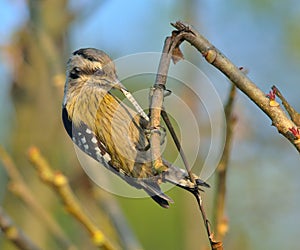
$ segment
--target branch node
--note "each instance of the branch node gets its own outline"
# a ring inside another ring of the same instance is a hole
[[[162,75],[158,75],[158,79],[157,82],[159,83],[155,83],[153,86],[153,88],[161,89],[162,90],[166,90],[165,84],[160,83],[163,82],[165,82],[167,77],[168,76]]]
[[[217,53],[215,49],[209,48],[208,48],[206,52],[203,53],[204,58],[208,61],[207,62],[211,64],[214,63],[214,62],[217,57]]]
[[[272,86],[272,90],[279,98],[281,100],[284,107],[288,113],[292,121],[298,126],[300,126],[300,115],[288,102],[281,93],[278,88],[274,85]]]
[[[188,24],[186,24],[181,21],[177,21],[174,23],[172,23],[170,24],[180,32],[184,32],[193,33],[191,34],[196,35],[196,33],[194,33],[192,26]]]

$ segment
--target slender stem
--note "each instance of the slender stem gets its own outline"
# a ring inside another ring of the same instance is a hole
[[[197,201],[198,206],[200,210],[202,217],[206,230],[206,231],[210,244],[212,250],[223,250],[223,243],[219,241],[215,241],[214,238],[213,234],[210,227],[210,223],[206,215],[205,209],[204,209],[201,196],[199,191],[198,190],[194,192],[194,195]]]
[[[189,164],[182,148],[180,142],[172,125],[168,116],[167,112],[163,109],[161,113],[162,116],[172,137],[178,151],[179,152],[182,159],[185,167],[188,173],[190,179],[195,185],[195,179],[191,171],[191,168]]]
[[[300,115],[289,103],[281,93],[277,87],[276,86],[272,86],[272,90],[274,90],[277,96],[281,99],[282,103],[292,120],[299,128],[300,125]]]
[[[236,121],[232,114],[233,113],[234,101],[236,93],[236,88],[234,84],[232,84],[226,105],[225,106],[225,114],[227,127],[226,128],[226,134],[225,143],[222,156],[217,168],[217,176],[215,194],[214,211],[213,209],[214,217],[213,215],[214,221],[214,226],[216,229],[216,238],[219,240],[223,240],[224,236],[227,231],[228,227],[227,222],[224,218],[225,203],[226,191],[226,180],[228,165],[232,142],[233,132],[233,127]]]
[[[68,212],[83,225],[90,234],[92,240],[95,246],[105,250],[113,250],[118,248],[112,245],[103,233],[86,214],[80,204],[80,203],[72,191],[69,185],[67,178],[63,174],[58,172],[54,172],[44,157],[43,157],[38,149],[34,147],[31,147],[28,154],[29,159],[32,164],[37,170],[42,181],[51,186],[54,190],[61,198]]]
[[[3,230],[4,235],[12,242],[13,242],[15,246],[22,250],[40,250],[40,248],[33,243],[24,233],[24,232],[15,225],[11,219],[0,206],[0,228],[2,232]]]
[[[72,245],[70,241],[67,237],[64,232],[59,225],[53,218],[48,211],[43,208],[43,207],[37,200],[26,183],[15,164],[13,160],[10,156],[5,150],[5,149],[0,146],[0,161],[2,161],[3,166],[7,173],[10,181],[9,188],[10,191],[21,199],[31,211],[42,220],[44,224],[50,231],[54,236],[55,239],[59,244],[62,248],[69,249],[76,249],[75,245]]]

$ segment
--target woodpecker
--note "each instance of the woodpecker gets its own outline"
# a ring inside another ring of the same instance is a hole
[[[173,203],[172,199],[162,192],[160,185],[163,182],[168,182],[192,192],[198,191],[201,186],[206,187],[210,186],[195,175],[196,185],[191,181],[186,171],[173,165],[164,159],[163,160],[166,170],[160,173],[153,169],[150,149],[151,147],[147,131],[149,127],[149,118],[130,93],[118,79],[114,63],[106,53],[100,50],[92,48],[83,48],[73,52],[67,64],[66,79],[62,109],[62,118],[65,129],[73,141],[80,149],[131,185],[138,189],[142,189],[155,201],[161,206],[165,208],[169,208],[169,202]],[[112,90],[121,91],[132,104],[132,108],[126,105],[118,98],[114,95]]]

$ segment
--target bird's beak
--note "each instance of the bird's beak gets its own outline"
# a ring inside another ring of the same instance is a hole
[[[123,92],[124,90],[127,91],[124,85],[117,79],[116,80],[112,85],[113,88],[119,90]]]

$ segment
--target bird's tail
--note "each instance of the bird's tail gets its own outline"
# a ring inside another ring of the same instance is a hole
[[[144,189],[151,197],[151,198],[161,206],[165,208],[169,208],[169,202],[173,203],[173,200],[165,194],[162,191],[159,186],[159,180],[163,182],[168,182],[182,188],[187,190],[193,193],[200,191],[198,190],[204,191],[199,187],[209,187],[209,185],[193,173],[195,179],[196,185],[191,181],[187,172],[183,169],[174,166],[170,163],[164,160],[163,159],[163,163],[169,168],[153,179],[144,180],[139,183],[140,187]]]

